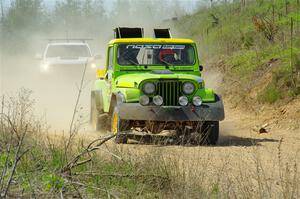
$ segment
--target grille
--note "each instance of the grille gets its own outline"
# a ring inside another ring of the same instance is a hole
[[[163,96],[162,97],[164,101],[163,105],[168,106],[177,106],[178,104],[178,98],[180,97],[181,91],[181,85],[182,83],[178,81],[161,81],[157,83],[157,95]]]

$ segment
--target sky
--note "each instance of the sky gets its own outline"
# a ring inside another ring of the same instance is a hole
[[[180,3],[183,8],[188,12],[193,12],[196,4],[198,2],[205,1],[203,0],[180,0]],[[113,5],[116,0],[102,0],[104,1],[104,5],[106,9],[109,13],[110,10],[112,10]],[[64,1],[62,0],[44,0],[44,2],[48,8],[53,8],[56,2],[59,1]],[[7,9],[13,0],[2,0],[4,7],[5,11]],[[150,0],[138,0],[141,1],[152,1]],[[164,0],[167,1],[173,1],[171,0]],[[155,1],[159,1],[161,0],[157,0]],[[122,0],[125,1],[127,0]]]

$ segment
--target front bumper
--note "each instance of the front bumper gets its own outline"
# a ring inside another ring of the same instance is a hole
[[[224,107],[222,101],[218,100],[217,102],[207,103],[203,103],[200,107],[196,107],[191,105],[187,106],[143,106],[138,103],[122,103],[118,105],[120,119],[133,120],[139,120],[162,121],[219,121],[224,120],[225,115],[224,112]]]

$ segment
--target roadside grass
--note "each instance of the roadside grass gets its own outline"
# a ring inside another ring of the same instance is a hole
[[[281,97],[281,96],[280,92],[276,86],[277,85],[272,84],[270,85],[268,85],[258,96],[258,101],[263,102],[273,103],[280,99]]]
[[[299,90],[300,84],[300,62],[298,56],[300,57],[300,50],[295,48],[293,51],[294,53],[290,59],[291,54],[287,56],[287,54],[291,52],[286,52],[286,57],[281,57],[282,62],[279,66],[273,69],[272,74],[272,80],[258,96],[258,101],[263,102],[273,103],[280,99],[293,98],[300,94],[300,88]]]
[[[231,86],[232,81],[226,81],[234,79],[240,83],[238,88],[232,88],[236,94],[240,94],[244,99],[244,92],[249,90],[250,85],[254,84],[264,77],[265,73],[272,73],[271,79],[269,84],[261,85],[265,87],[257,95],[256,101],[263,103],[273,103],[279,100],[289,99],[299,95],[299,81],[300,68],[299,70],[300,44],[299,30],[300,24],[300,6],[297,0],[284,1],[280,0],[272,1],[250,1],[244,5],[239,2],[233,3],[219,3],[207,8],[201,8],[194,14],[183,17],[177,22],[173,26],[186,37],[192,37],[198,44],[200,59],[209,64],[210,68],[220,62],[225,63],[219,69],[224,73],[226,87]],[[249,98],[250,104],[254,103]],[[248,102],[245,98],[244,103]]]
[[[255,81],[259,81],[261,78],[265,78],[266,73],[271,73],[272,77],[271,81],[265,87],[257,96],[257,101],[264,103],[273,103],[281,99],[292,98],[300,94],[299,89],[300,82],[298,72],[299,74],[299,61],[297,57],[300,52],[299,49],[295,48],[293,50],[294,52],[292,66],[291,61],[290,49],[285,50],[278,46],[271,46],[268,48],[264,49],[257,52],[254,50],[239,51],[225,61],[225,65],[230,66],[228,74],[227,75],[235,77],[240,83],[246,87],[249,85],[249,82],[253,82],[255,85]]]

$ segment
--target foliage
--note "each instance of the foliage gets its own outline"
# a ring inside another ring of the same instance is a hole
[[[182,35],[188,37],[192,36],[199,44],[200,50],[200,57],[208,62],[219,62],[220,58],[225,64],[225,79],[235,79],[241,83],[244,88],[236,88],[240,93],[250,89],[248,82],[262,82],[268,73],[272,73],[269,85],[262,85],[266,87],[257,95],[258,102],[272,102],[298,95],[298,79],[299,69],[295,58],[300,56],[299,45],[300,34],[299,1],[295,0],[284,1],[280,0],[274,0],[270,1],[262,0],[258,1],[249,1],[245,4],[237,2],[216,4],[209,8],[202,8],[196,13],[190,16],[183,17],[179,22],[175,24],[178,30],[190,30],[187,32],[182,32]],[[293,26],[290,24],[293,20]],[[224,83],[230,84],[229,81]],[[215,22],[217,18],[218,23]]]
[[[281,97],[277,87],[275,86],[277,85],[271,84],[269,85],[268,85],[258,97],[258,99],[260,102],[264,102],[273,103],[277,101]]]

